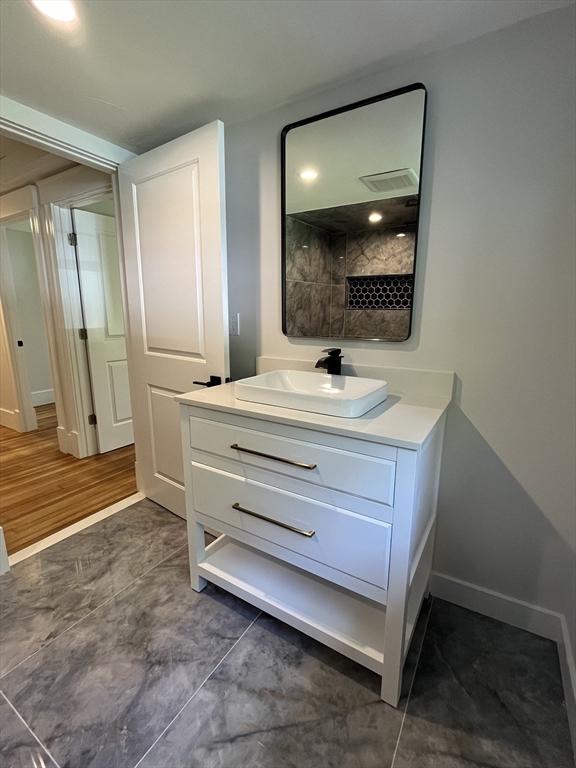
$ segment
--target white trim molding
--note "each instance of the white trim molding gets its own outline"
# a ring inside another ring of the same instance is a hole
[[[568,716],[574,750],[576,755],[576,658],[571,642],[566,617],[562,614],[447,575],[435,571],[431,573],[430,590],[432,595],[465,608],[552,640],[557,643]]]
[[[54,389],[50,388],[51,389],[37,390],[31,392],[32,402],[35,407],[52,403],[56,402],[55,401]]]
[[[94,168],[114,172],[121,163],[135,156],[132,152],[109,142],[101,138],[4,96],[0,96],[0,131],[16,139]]]

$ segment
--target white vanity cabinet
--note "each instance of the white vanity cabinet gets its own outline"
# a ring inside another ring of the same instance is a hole
[[[427,591],[433,553],[437,496],[446,401],[418,405],[394,396],[359,419],[344,419],[235,400],[233,383],[180,397],[192,587],[200,591],[210,581],[382,675],[382,699],[395,706],[399,699],[403,664],[423,597]],[[223,534],[209,546],[204,545],[204,528]]]

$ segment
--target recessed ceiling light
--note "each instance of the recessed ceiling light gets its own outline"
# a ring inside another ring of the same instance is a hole
[[[377,212],[374,212],[369,215],[368,220],[372,223],[376,223],[380,222],[383,218],[381,214]]]
[[[305,182],[310,182],[315,181],[318,177],[318,171],[313,168],[303,168],[298,174],[301,180]]]
[[[61,22],[68,23],[76,20],[77,16],[75,7],[72,0],[31,0],[34,7],[42,14],[53,20]]]
[[[397,235],[395,236],[402,238],[406,236],[406,234],[404,233],[397,233]]]

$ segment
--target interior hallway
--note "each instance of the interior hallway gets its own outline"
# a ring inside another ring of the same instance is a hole
[[[56,432],[57,424],[54,404],[36,407],[38,430],[22,434],[0,425],[0,524],[3,528],[9,555],[136,492],[134,445],[80,460],[59,451]]]

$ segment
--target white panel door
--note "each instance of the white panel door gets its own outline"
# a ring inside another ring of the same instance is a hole
[[[133,443],[134,439],[128,373],[120,264],[117,243],[116,227],[114,218],[80,210],[73,210],[74,227],[77,237],[77,253],[84,319],[88,335],[87,343],[94,407],[97,420],[98,452],[103,453]]]
[[[217,121],[122,164],[119,169],[119,180],[128,307],[128,330],[138,489],[148,497],[183,517],[185,513],[183,472],[178,408],[173,396],[199,388],[194,382],[205,382],[215,375],[224,381],[229,372],[227,307],[224,177],[224,125]]]

